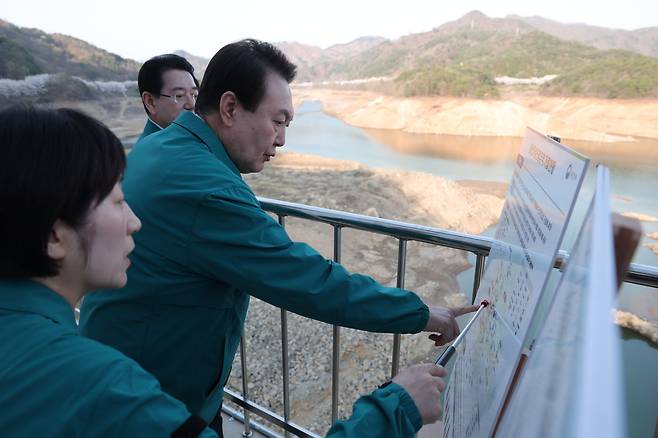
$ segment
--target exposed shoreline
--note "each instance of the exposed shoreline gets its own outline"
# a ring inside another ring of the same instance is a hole
[[[368,129],[367,134],[377,139],[380,134],[390,146],[404,153],[433,155],[432,137],[445,136],[440,145],[442,155],[458,159],[485,161],[514,158],[526,126],[531,126],[541,132],[558,135],[580,152],[591,156],[654,160],[658,161],[658,100],[611,100],[576,98],[558,98],[521,96],[509,101],[419,97],[404,99],[367,92],[293,88],[293,97],[296,108],[305,100],[320,100],[325,112],[355,126]],[[140,134],[146,120],[142,106],[138,99],[121,98],[87,102],[61,102],[56,105],[80,109],[104,121],[128,147]],[[486,146],[474,147],[472,139],[484,139],[478,143]]]
[[[293,94],[296,106],[307,100],[321,101],[325,111],[351,125],[363,128],[387,129],[417,134],[433,134],[463,136],[510,137],[522,137],[527,125],[545,134],[557,135],[562,138],[592,143],[578,148],[585,153],[594,152],[607,155],[658,157],[658,99],[632,100],[611,100],[587,98],[571,98],[528,96],[523,95],[510,97],[506,100],[483,100],[447,97],[420,97],[406,98],[390,96],[375,92],[293,88]],[[623,150],[610,144],[624,142]]]
[[[651,251],[658,257],[658,232],[654,232],[656,233],[649,233],[645,235],[650,239],[657,241],[653,243],[646,243],[644,246],[648,248]]]
[[[629,329],[645,337],[658,346],[658,321],[652,321],[640,318],[640,317],[631,313],[619,310],[615,310],[614,315],[615,323],[622,327]]]

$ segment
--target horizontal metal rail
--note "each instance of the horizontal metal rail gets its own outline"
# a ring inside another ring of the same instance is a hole
[[[416,241],[470,252],[476,256],[471,303],[475,300],[476,293],[484,271],[485,262],[493,243],[491,238],[357,214],[265,198],[258,198],[263,209],[278,216],[280,225],[285,226],[285,217],[293,217],[330,224],[334,231],[334,261],[341,262],[341,228],[350,228],[395,237],[399,242],[397,280],[397,287],[404,287],[406,259],[406,245],[408,241]],[[283,395],[284,417],[272,412],[248,399],[247,384],[246,348],[243,334],[241,345],[241,359],[243,396],[226,388],[225,398],[243,407],[244,436],[250,436],[250,424],[249,411],[282,428],[288,433],[303,437],[316,437],[319,436],[295,424],[290,421],[289,378],[287,326],[286,311],[281,311],[282,329],[282,353]],[[339,381],[340,327],[334,325],[333,330],[331,413],[332,424],[337,418],[339,405]],[[631,264],[624,278],[624,282],[658,288],[658,268],[639,264]],[[395,335],[393,339],[393,351],[391,367],[391,376],[398,372],[400,350],[400,335]],[[556,269],[562,267],[570,255],[562,250],[558,252],[555,264]]]
[[[266,198],[258,198],[264,210],[280,215],[301,218],[391,236],[400,239],[429,243],[488,256],[494,239],[488,237],[474,235],[419,225],[317,207]],[[626,282],[654,288],[658,288],[658,268],[645,265],[632,263],[624,279]],[[563,260],[568,257],[568,253],[562,250],[557,254],[556,267],[560,267]]]
[[[300,218],[391,236],[400,239],[423,242],[462,250],[485,255],[490,251],[492,239],[485,237],[396,221],[335,210],[259,197],[258,199],[263,209],[281,216],[287,216]]]
[[[246,410],[256,414],[268,421],[302,438],[320,438],[320,436],[309,431],[296,424],[286,420],[281,416],[249,400],[245,400],[241,395],[225,387],[224,392],[224,398],[240,406]],[[248,422],[249,418],[245,418],[246,422]]]
[[[249,420],[251,429],[261,434],[268,438],[279,438],[279,434],[253,420]],[[224,404],[220,407],[222,412],[236,420],[242,423],[246,423],[246,419],[243,413]],[[224,432],[225,437],[227,432]]]

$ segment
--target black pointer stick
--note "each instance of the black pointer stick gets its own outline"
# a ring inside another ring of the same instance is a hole
[[[480,314],[483,309],[489,305],[489,301],[483,300],[481,303],[479,308],[464,329],[454,341],[438,358],[435,362],[435,365],[439,365],[445,367],[448,362],[455,352],[458,345],[461,341],[470,328],[473,323],[477,318]]]

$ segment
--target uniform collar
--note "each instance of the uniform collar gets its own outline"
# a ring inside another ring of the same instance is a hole
[[[149,133],[153,133],[158,131],[164,129],[164,128],[154,121],[154,120],[147,116],[147,121],[145,126],[144,131],[149,131]]]
[[[148,116],[145,126],[141,135],[140,136],[138,141],[149,135],[164,129],[161,127],[151,119]]]
[[[37,314],[41,315],[65,327],[69,328],[73,331],[77,332],[77,325],[74,317],[74,313],[67,301],[60,295],[37,282],[29,280],[4,280],[0,282],[0,309],[4,309],[19,312]]]
[[[200,117],[191,111],[184,110],[172,124],[180,126],[193,134],[207,146],[211,152],[233,172],[240,177],[240,172],[227,154],[224,146],[210,126]]]

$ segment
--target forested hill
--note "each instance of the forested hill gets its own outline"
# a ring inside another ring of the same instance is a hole
[[[140,66],[138,62],[124,58],[94,46],[84,41],[62,34],[49,34],[37,29],[22,28],[0,19],[0,78],[21,79],[26,76],[42,73],[62,73],[90,80],[111,80],[115,81],[130,80],[135,80]]]
[[[658,98],[658,57],[650,56],[658,45],[658,28],[648,28],[635,31],[622,31],[578,24],[563,24],[536,17],[521,17],[491,18],[474,10],[457,20],[443,24],[428,32],[413,34],[394,40],[371,36],[359,38],[347,44],[338,44],[325,49],[294,42],[280,42],[276,44],[298,65],[297,83],[310,82],[317,84],[336,83],[343,87],[345,81],[362,80],[355,86],[403,96],[428,96],[437,95],[488,98],[498,98],[509,90],[509,81],[499,79],[507,76],[516,79],[545,78],[523,88],[525,92],[549,95],[613,98]],[[0,78],[21,79],[26,76],[42,73],[64,74],[90,80],[120,81],[136,79],[139,63],[108,52],[76,38],[59,34],[49,34],[36,29],[21,28],[0,19]],[[194,65],[200,81],[207,60],[181,51]],[[381,81],[362,82],[373,78],[385,78]],[[604,49],[600,47],[623,47],[631,49]]]
[[[385,85],[388,90],[401,95],[441,95],[487,97],[498,97],[501,88],[495,81],[496,77],[530,78],[557,75],[555,79],[546,82],[536,90],[543,94],[589,96],[608,98],[635,98],[658,97],[658,59],[626,50],[603,50],[575,41],[567,41],[538,30],[531,24],[519,18],[490,18],[475,10],[456,21],[444,24],[428,32],[409,35],[393,41],[387,40],[360,52],[329,63],[323,60],[321,54],[315,53],[316,62],[308,61],[301,66],[310,65],[316,75],[314,81],[336,81],[383,77],[394,78],[393,84]]]
[[[337,44],[324,49],[318,47],[295,42],[280,42],[275,44],[298,66],[298,71],[297,80],[301,82],[319,80],[325,80],[328,76],[328,72],[335,63],[339,63],[351,58],[359,54],[368,53],[371,49],[388,40],[382,37],[370,36],[358,38],[348,43],[342,44]]]
[[[579,23],[562,23],[536,16],[528,17],[511,16],[508,18],[516,18],[528,24],[538,30],[559,38],[565,40],[581,42],[602,49],[623,49],[658,58],[658,27],[650,27],[633,30],[613,29]]]

